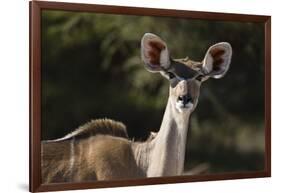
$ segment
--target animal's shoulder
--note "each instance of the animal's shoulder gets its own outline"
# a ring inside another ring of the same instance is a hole
[[[127,130],[125,125],[121,122],[110,119],[104,118],[106,119],[98,119],[92,120],[85,124],[77,128],[77,129],[63,137],[52,141],[56,142],[61,141],[72,139],[72,138],[79,139],[85,138],[97,135],[109,135],[119,137],[128,138]]]
[[[91,152],[94,154],[92,154],[94,158],[108,158],[107,161],[112,162],[113,159],[115,163],[116,164],[123,164],[124,160],[122,159],[129,160],[133,160],[133,154],[131,146],[133,142],[127,139],[108,135],[98,135],[93,137],[92,136],[90,143],[92,147],[95,147],[95,151]],[[96,162],[100,161],[104,162],[105,160],[104,159],[100,160],[95,160]]]

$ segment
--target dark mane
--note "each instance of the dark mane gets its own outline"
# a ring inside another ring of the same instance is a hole
[[[56,142],[68,140],[75,138],[75,139],[79,139],[86,138],[92,136],[98,135],[99,134],[104,135],[108,135],[126,138],[128,138],[127,130],[125,125],[121,122],[110,119],[105,118],[103,119],[98,119],[92,120],[81,126],[77,128],[77,129],[61,138],[53,140],[49,140],[46,142]]]

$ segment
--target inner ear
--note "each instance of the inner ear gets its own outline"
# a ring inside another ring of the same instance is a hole
[[[207,52],[203,61],[202,69],[204,73],[210,77],[216,78],[220,78],[224,76],[227,71],[228,71],[231,60],[232,54],[232,49],[230,44],[226,42],[220,42],[222,43],[218,43],[210,47]]]
[[[223,49],[215,48],[211,50],[210,53],[213,59],[213,68],[212,70],[216,71],[220,71],[222,66],[222,62],[223,63],[225,59],[222,57],[225,53],[225,50]]]
[[[167,46],[165,42],[162,39],[155,35],[150,33],[146,33],[143,37],[142,39],[141,46],[141,53],[142,59],[144,62],[147,69],[152,72],[158,72],[162,70],[163,68],[167,69],[170,65],[170,59]]]
[[[165,49],[166,47],[162,42],[155,40],[151,40],[149,41],[148,42],[148,47],[145,51],[145,53],[144,53],[146,58],[148,59],[148,63],[152,65],[160,65],[160,59],[161,51]]]

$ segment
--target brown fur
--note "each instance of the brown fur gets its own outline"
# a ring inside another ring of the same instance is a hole
[[[97,139],[91,139],[96,141],[93,143],[95,150],[92,155],[93,160],[91,161],[95,169],[96,173],[97,179],[102,180],[112,180],[117,179],[145,177],[145,175],[137,166],[136,161],[134,158],[133,152],[131,148],[131,142],[127,140],[114,137],[110,136],[99,136]]]
[[[220,70],[220,66],[224,61],[224,59],[222,57],[225,52],[225,50],[217,48],[212,50],[211,49],[210,53],[212,56],[214,60],[213,66],[213,70],[215,71],[219,71]]]
[[[145,177],[145,174],[137,167],[131,147],[131,142],[123,138],[105,135],[99,135],[88,138],[90,139],[83,139],[77,142],[74,147],[75,149],[75,156],[74,167],[70,169],[70,145],[71,141],[67,141],[51,143],[42,143],[42,151],[44,152],[42,155],[42,177],[43,183],[75,182],[80,182],[100,180],[108,180]]]
[[[103,118],[105,119],[100,119],[92,120],[89,122],[79,127],[75,130],[69,134],[68,134],[62,138],[60,138],[55,140],[51,140],[48,142],[55,141],[69,140],[75,137],[75,139],[88,138],[86,137],[93,136],[99,134],[115,136],[119,137],[128,138],[127,130],[125,125],[121,122],[116,121],[111,119]]]
[[[192,74],[197,74],[198,70],[199,72],[202,66],[202,62],[199,62],[195,61],[185,58],[181,59],[173,59],[173,68],[175,73],[179,75],[185,75],[190,74],[192,77]]]
[[[137,176],[143,177],[144,175],[137,168],[131,148],[130,141],[126,139],[128,137],[125,125],[120,122],[118,122],[108,119],[100,119],[98,120],[93,120],[80,127],[76,130],[63,138],[56,140],[42,141],[41,145],[42,157],[42,179],[43,183],[52,183],[67,182],[71,181],[76,182],[109,179],[116,179]],[[71,166],[71,148],[72,144],[74,154],[72,157],[74,157],[73,166]],[[113,166],[114,168],[115,174],[111,173]],[[124,165],[124,163],[131,163],[128,165]],[[129,162],[124,162],[124,158],[128,161]]]
[[[165,45],[161,42],[157,41],[151,41],[149,42],[150,48],[148,52],[147,51],[147,56],[149,59],[150,63],[154,64],[155,65],[161,65],[159,64],[160,58],[160,54],[163,49],[165,49]]]

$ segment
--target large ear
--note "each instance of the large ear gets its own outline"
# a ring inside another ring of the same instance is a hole
[[[145,64],[145,67],[148,71],[153,72],[159,72],[163,70],[163,67],[165,70],[169,68],[171,63],[170,60],[169,52],[166,44],[162,39],[154,34],[150,33],[145,33],[141,41],[141,57]]]
[[[220,42],[210,47],[207,52],[203,61],[202,69],[204,73],[205,74],[209,77],[217,78],[217,79],[222,77],[225,75],[229,68],[232,56],[232,48],[230,44],[226,42]]]

